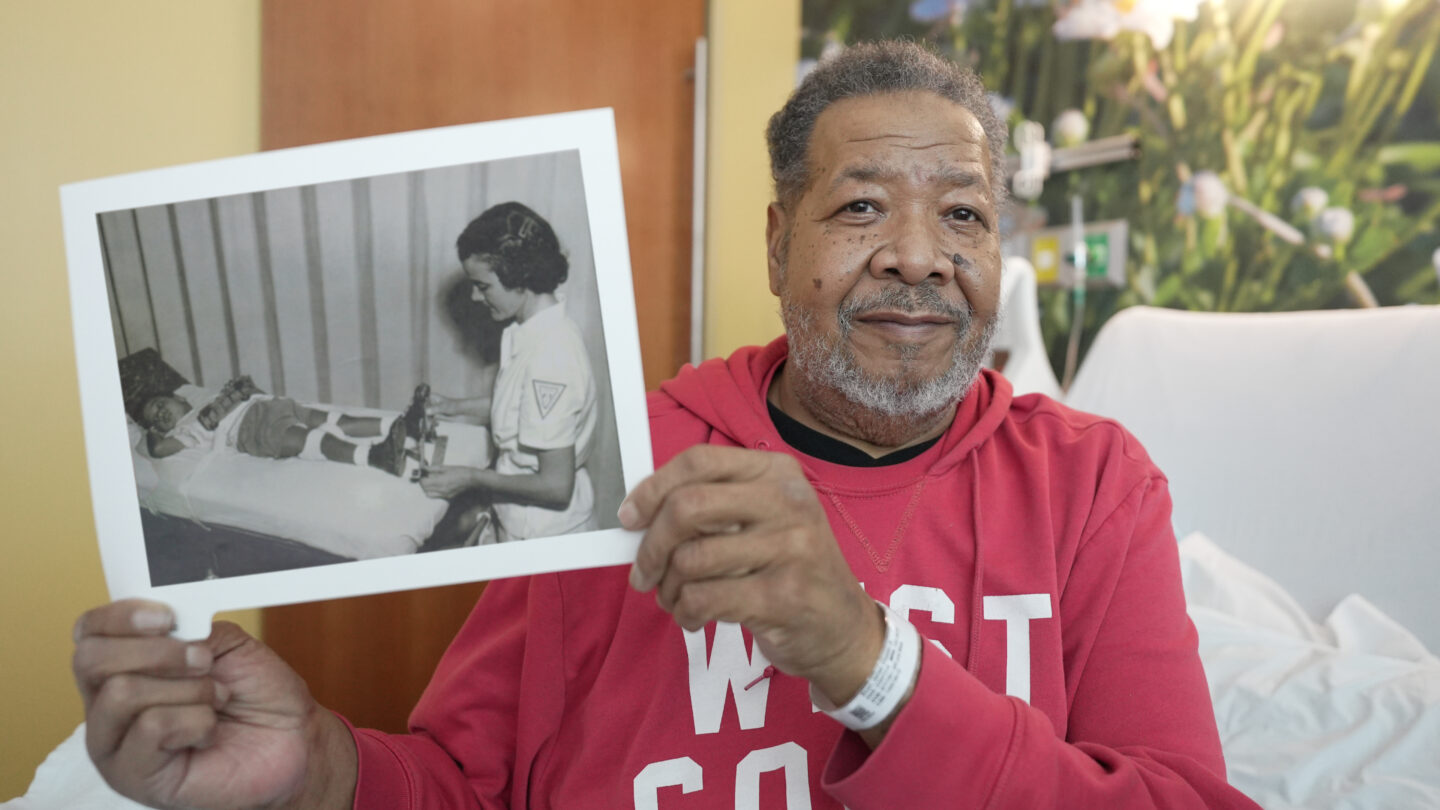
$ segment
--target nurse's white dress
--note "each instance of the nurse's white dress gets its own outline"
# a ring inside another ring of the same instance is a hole
[[[596,528],[593,487],[585,467],[597,418],[596,389],[583,334],[564,312],[563,304],[557,303],[520,322],[512,323],[502,333],[499,370],[492,399],[491,431],[498,450],[495,471],[508,475],[533,474],[539,471],[538,451],[575,447],[576,474],[570,502],[563,511],[516,503],[493,503],[503,541],[552,536]]]

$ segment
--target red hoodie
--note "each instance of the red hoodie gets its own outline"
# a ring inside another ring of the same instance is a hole
[[[962,402],[953,425],[933,447],[902,464],[855,469],[800,455],[781,440],[767,413],[764,392],[786,353],[784,339],[682,371],[649,399],[656,466],[700,442],[791,453],[799,458],[826,509],[838,543],[865,590],[907,617],[928,640],[914,694],[876,751],[809,704],[806,682],[771,670],[745,630],[725,623],[687,634],[646,595],[630,590],[625,567],[498,581],[490,585],[442,661],[411,719],[412,735],[356,731],[361,766],[355,808],[841,808],[1115,808],[1255,806],[1228,785],[1194,630],[1185,613],[1166,481],[1131,435],[1113,422],[1078,413],[1037,395],[1013,400],[1007,381],[987,371]]]

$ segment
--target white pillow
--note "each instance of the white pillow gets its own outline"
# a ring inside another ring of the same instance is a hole
[[[1229,556],[1198,534],[1181,541],[1182,570],[1191,614],[1200,636],[1199,652],[1207,674],[1231,783],[1268,809],[1344,807],[1385,808],[1440,807],[1440,663],[1407,631],[1358,595],[1343,601],[1323,626],[1314,623],[1277,584]]]
[[[1180,541],[1180,556],[1183,582],[1188,606],[1205,608],[1290,637],[1315,641],[1326,640],[1326,633],[1278,583],[1228,554],[1202,534],[1195,532]]]

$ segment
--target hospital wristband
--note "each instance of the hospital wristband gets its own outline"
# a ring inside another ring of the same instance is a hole
[[[844,706],[837,708],[811,685],[810,696],[815,706],[851,730],[860,731],[875,727],[891,715],[914,683],[920,664],[921,642],[918,632],[911,624],[882,603],[877,602],[883,610],[886,626],[886,632],[882,650],[870,675],[855,696]]]

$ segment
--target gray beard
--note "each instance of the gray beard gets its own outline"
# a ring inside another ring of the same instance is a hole
[[[974,317],[969,306],[958,307],[944,300],[930,283],[912,287],[892,286],[865,298],[845,301],[837,314],[838,336],[833,342],[816,331],[813,313],[782,296],[781,313],[789,339],[789,362],[798,375],[800,387],[820,396],[827,390],[840,395],[849,405],[871,415],[913,420],[934,416],[962,399],[977,379],[996,327],[995,318],[985,323],[978,339],[966,344]],[[905,344],[899,347],[900,367],[893,375],[875,376],[858,367],[848,342],[856,316],[879,309],[940,314],[954,320],[956,337],[949,367],[937,377],[918,377],[913,365],[919,354],[919,347]],[[849,423],[863,420],[853,413],[838,420]]]

